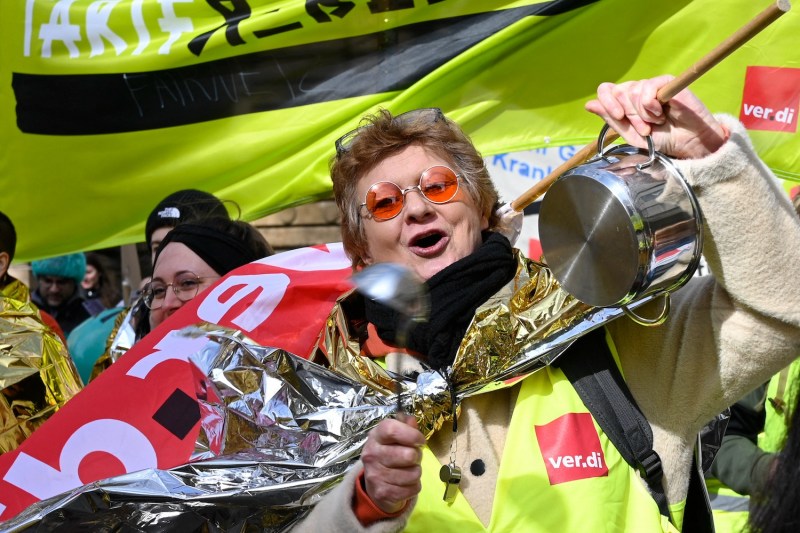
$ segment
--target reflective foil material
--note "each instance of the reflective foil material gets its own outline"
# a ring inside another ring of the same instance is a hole
[[[334,486],[357,460],[369,429],[396,410],[391,397],[336,372],[281,350],[254,345],[237,332],[205,325],[181,330],[170,334],[208,338],[205,346],[191,356],[197,370],[197,398],[200,408],[200,431],[191,463],[171,470],[147,470],[103,480],[38,503],[0,527],[4,531],[20,531],[34,525],[39,529],[123,530],[206,531],[235,530],[282,531],[298,519]]]
[[[13,280],[0,291],[0,454],[15,449],[37,428],[82,388],[80,377],[61,339],[42,322],[38,309],[30,302],[28,288],[18,280]]]
[[[94,363],[90,379],[92,381],[131,348],[136,341],[136,337],[134,324],[137,307],[143,305],[141,300],[137,300],[131,308],[117,315],[112,333],[113,337],[107,341],[106,351]]]
[[[400,384],[402,408],[416,417],[422,432],[429,436],[457,413],[451,401],[506,386],[555,360],[575,338],[622,314],[620,309],[593,309],[577,301],[560,288],[547,267],[519,256],[518,274],[506,287],[479,308],[451,367],[444,374],[425,368],[399,376],[383,368],[378,361],[360,355],[367,324],[358,315],[357,295],[346,293],[336,304],[321,335],[315,363],[275,348],[256,345],[238,332],[208,325],[186,328],[171,335],[206,336],[207,344],[190,357],[197,367],[197,400],[200,406],[200,431],[191,463],[171,470],[147,470],[97,482],[35,505],[0,526],[4,531],[19,531],[35,524],[44,531],[59,527],[175,531],[261,530],[285,531],[330,490],[357,461],[370,429],[396,411],[396,382]]]

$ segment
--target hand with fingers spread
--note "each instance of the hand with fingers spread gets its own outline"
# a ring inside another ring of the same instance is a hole
[[[370,432],[362,452],[361,459],[364,466],[364,480],[366,493],[379,508],[389,514],[398,512],[405,507],[408,501],[416,496],[421,491],[421,466],[422,452],[421,448],[425,443],[425,438],[417,428],[416,418],[407,417],[403,420],[389,419],[383,421]]]
[[[688,90],[681,91],[666,104],[662,104],[657,97],[658,91],[674,78],[666,75],[646,80],[625,82],[620,84],[604,83],[598,87],[597,98],[588,102],[585,108],[603,119],[631,145],[646,148],[647,144],[643,137],[651,135],[656,149],[668,155],[682,159],[698,159],[713,153],[727,140],[729,133],[714,117],[700,100]]]

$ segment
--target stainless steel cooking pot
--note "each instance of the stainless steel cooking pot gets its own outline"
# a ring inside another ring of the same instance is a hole
[[[655,150],[652,139],[648,138],[648,151],[628,145],[614,146],[604,151],[603,146],[608,126],[600,132],[597,157],[566,172],[552,185],[543,198],[539,216],[539,234],[545,260],[565,290],[583,302],[596,307],[625,306],[649,296],[665,295],[664,316],[668,311],[668,293],[683,285],[694,273],[700,260],[702,248],[702,216],[695,196],[672,161]]]

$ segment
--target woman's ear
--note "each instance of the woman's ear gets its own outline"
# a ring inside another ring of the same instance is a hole
[[[0,252],[0,280],[1,282],[7,272],[10,265],[10,255],[6,252]]]

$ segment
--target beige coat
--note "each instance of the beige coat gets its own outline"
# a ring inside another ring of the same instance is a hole
[[[706,220],[704,255],[715,277],[695,278],[673,295],[670,317],[662,327],[645,328],[623,317],[607,325],[616,345],[627,384],[653,428],[655,448],[663,462],[665,490],[670,504],[685,500],[694,442],[699,429],[711,418],[795,359],[800,352],[800,292],[795,285],[800,279],[800,222],[785,193],[775,183],[771,173],[756,156],[743,126],[731,117],[717,117],[731,132],[731,139],[714,154],[699,160],[676,162],[695,192]],[[489,523],[499,463],[517,391],[516,387],[469,398],[463,403],[457,438],[457,464],[461,464],[464,475],[459,488],[485,526]],[[358,464],[337,488],[327,495],[295,531],[387,532],[402,530],[409,513],[362,528],[351,509],[354,481],[361,469]],[[443,464],[449,461],[451,431],[440,431],[428,444]],[[477,457],[484,461],[487,471],[480,477],[471,476],[468,465]]]

